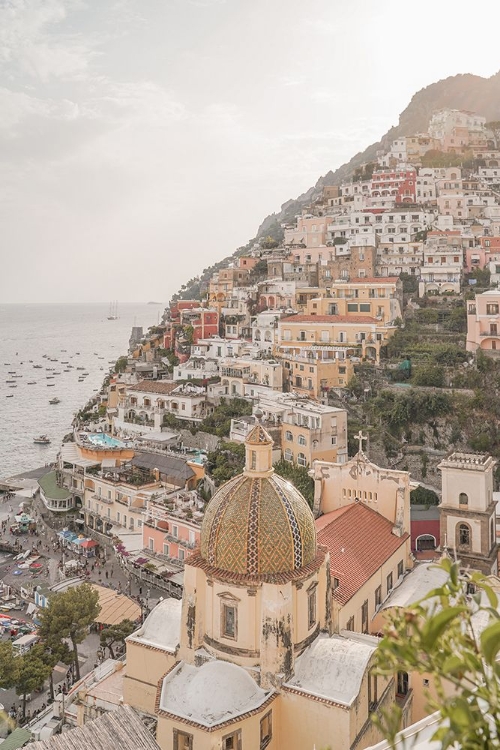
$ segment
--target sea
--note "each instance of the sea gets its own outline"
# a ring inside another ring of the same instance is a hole
[[[55,459],[63,438],[71,429],[72,418],[100,388],[104,379],[118,358],[127,354],[129,337],[133,326],[141,326],[145,329],[160,322],[165,304],[118,304],[118,320],[108,320],[110,304],[47,304],[0,304],[0,479],[9,477],[38,468]],[[45,433],[50,439],[50,445],[34,444],[33,439]],[[49,400],[56,396],[61,402],[51,406]],[[80,383],[79,377],[84,371],[89,373]]]

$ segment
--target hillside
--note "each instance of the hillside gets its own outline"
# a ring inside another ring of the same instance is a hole
[[[199,277],[190,280],[182,287],[177,296],[184,298],[198,297],[204,290],[212,273],[225,265],[235,256],[240,254],[251,247],[255,240],[270,235],[280,240],[280,223],[287,221],[291,221],[299,211],[321,193],[323,186],[340,184],[351,177],[358,166],[375,159],[378,150],[387,148],[389,144],[399,136],[426,131],[431,114],[436,110],[447,107],[474,111],[486,117],[487,121],[500,120],[500,71],[489,78],[468,74],[455,75],[429,85],[415,94],[406,108],[400,115],[398,125],[390,129],[380,140],[353,156],[351,160],[334,171],[329,171],[319,178],[316,184],[295,199],[290,199],[283,203],[279,212],[271,214],[265,218],[258,228],[255,238],[251,239],[244,248],[239,248],[234,254],[203,270]]]

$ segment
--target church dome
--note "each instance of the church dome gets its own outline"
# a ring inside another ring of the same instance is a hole
[[[222,571],[251,576],[294,572],[313,562],[316,556],[316,531],[313,515],[305,499],[293,485],[275,474],[272,465],[272,440],[260,424],[248,434],[246,441],[246,464],[244,472],[225,483],[216,493],[210,502],[205,513],[201,531],[201,556],[209,565]]]

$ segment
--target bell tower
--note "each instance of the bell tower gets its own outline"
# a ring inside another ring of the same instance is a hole
[[[495,509],[496,503],[493,499],[493,472],[496,462],[491,456],[482,454],[471,454],[455,452],[441,462],[438,467],[442,473],[442,500],[439,506],[440,516],[440,544],[442,549],[457,557],[465,567],[478,570],[487,575],[496,574],[498,569],[497,557],[498,549],[496,538],[496,518]]]

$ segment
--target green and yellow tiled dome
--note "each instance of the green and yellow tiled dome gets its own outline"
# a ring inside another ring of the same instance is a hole
[[[248,436],[246,442],[247,463],[244,473],[233,478],[223,485],[214,496],[207,507],[201,531],[201,556],[212,566],[223,571],[252,576],[293,572],[312,562],[316,555],[316,533],[313,515],[306,501],[297,489],[284,479],[274,474],[272,468],[272,440],[259,424]],[[256,460],[255,452],[260,450],[260,454]]]

